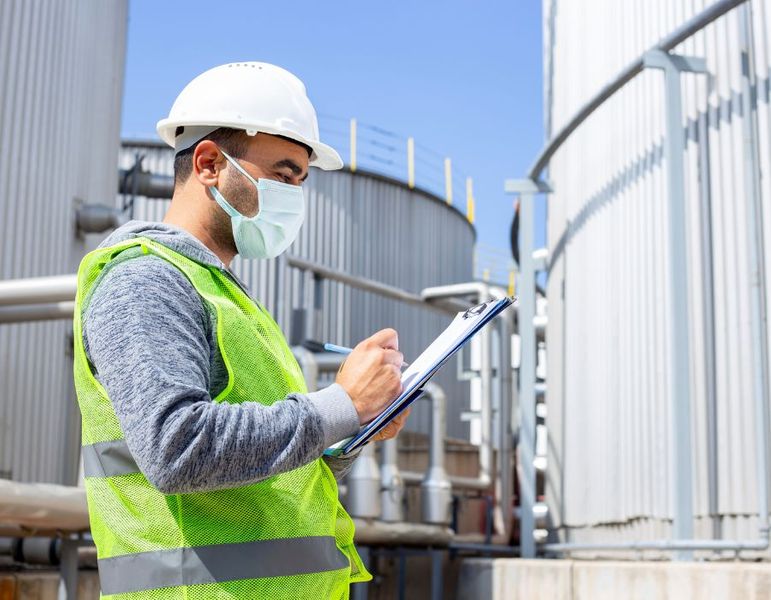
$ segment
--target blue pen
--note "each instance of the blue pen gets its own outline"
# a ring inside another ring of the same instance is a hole
[[[354,349],[329,343],[324,343],[323,347],[325,351],[327,351],[346,355],[350,354]],[[402,362],[402,368],[409,366],[406,362]]]
[[[329,343],[324,343],[323,347],[325,351],[327,351],[347,355],[352,352],[352,348],[349,348]]]

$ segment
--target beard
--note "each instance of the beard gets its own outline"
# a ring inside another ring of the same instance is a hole
[[[243,215],[248,217],[256,215],[258,207],[257,191],[252,184],[237,172],[234,177],[228,176],[220,188],[220,192],[231,206]],[[211,235],[214,241],[222,247],[238,254],[233,234],[231,217],[213,200],[211,206]]]

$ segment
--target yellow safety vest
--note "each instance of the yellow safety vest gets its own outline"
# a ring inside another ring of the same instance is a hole
[[[129,249],[118,261],[132,254],[149,253],[167,260],[186,276],[203,299],[217,314],[217,342],[229,376],[227,386],[213,401],[233,403],[256,400],[269,405],[284,398],[290,392],[306,392],[303,375],[274,319],[219,269],[196,262],[150,239],[137,238],[89,253],[80,264],[74,324],[74,377],[82,418],[84,469],[92,535],[96,544],[103,598],[147,600],[185,599],[190,600],[276,598],[312,598],[316,600],[348,597],[349,583],[371,579],[353,545],[354,524],[339,502],[336,480],[322,459],[254,484],[211,492],[165,495],[152,486],[138,468],[127,448],[121,428],[105,389],[97,382],[84,350],[81,316],[107,264]]]

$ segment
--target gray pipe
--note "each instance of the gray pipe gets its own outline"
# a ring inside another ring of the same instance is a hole
[[[7,306],[23,304],[36,304],[74,300],[77,287],[77,278],[76,274],[19,279],[0,281],[0,306]]]
[[[308,390],[312,392],[318,390],[318,381],[319,367],[316,354],[304,347],[299,345],[292,347],[292,351],[302,371]]]
[[[512,480],[513,473],[512,464],[510,460],[513,440],[512,435],[512,418],[514,399],[514,390],[512,372],[511,345],[514,326],[514,312],[505,312],[499,319],[500,345],[498,374],[500,389],[498,462],[499,484],[496,488],[496,498],[500,498],[500,503],[502,512],[503,528],[502,532],[507,540],[510,539],[514,519],[513,515]]]
[[[769,547],[768,531],[766,531],[765,536],[757,540],[670,540],[636,541],[625,543],[599,543],[595,544],[585,543],[561,543],[545,544],[539,547],[546,551],[560,552],[605,550],[620,551],[636,551],[649,550],[672,551],[706,550],[719,551],[732,551],[736,552],[747,550],[762,551]]]
[[[451,517],[452,487],[445,469],[445,454],[444,449],[446,429],[446,395],[440,386],[430,381],[424,388],[424,394],[432,402],[432,415],[430,435],[429,458],[429,467],[421,483],[422,513],[422,520],[427,523],[445,525],[450,523]]]
[[[404,520],[404,484],[398,466],[398,453],[397,440],[394,438],[381,443],[380,447],[381,455],[381,465],[380,469],[381,483],[381,519],[386,522],[400,522]]]
[[[172,197],[174,188],[174,177],[156,174],[148,171],[136,171],[129,173],[125,168],[119,171],[119,193],[124,194],[133,194],[150,198],[161,199],[169,199]]]
[[[454,476],[449,478],[453,486],[468,489],[488,490],[492,483],[492,441],[491,384],[492,374],[490,360],[490,334],[488,328],[484,328],[480,333],[481,355],[481,402],[480,419],[482,423],[482,441],[479,451],[479,474],[477,478],[460,477]],[[490,286],[483,282],[470,282],[422,289],[421,296],[425,301],[450,299],[458,296],[473,295],[477,302],[487,301],[491,299]]]
[[[0,306],[0,324],[5,323],[17,323],[35,321],[67,319],[71,319],[73,315],[75,303],[72,301],[65,301],[46,304],[33,304],[10,306]]]
[[[380,471],[375,457],[373,444],[366,444],[362,450],[359,456],[354,462],[347,479],[348,492],[346,498],[345,505],[350,515],[357,518],[372,519],[378,518],[381,514],[380,500],[381,482]]]

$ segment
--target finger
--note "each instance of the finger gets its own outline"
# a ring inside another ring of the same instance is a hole
[[[406,409],[394,418],[391,422],[396,424],[401,427],[406,421],[411,411],[411,407]]]
[[[383,348],[389,348],[394,350],[398,350],[398,334],[393,328],[387,328],[377,332],[369,338],[370,341]]]
[[[390,349],[386,349],[384,353],[384,358],[387,363],[395,366],[401,369],[401,365],[403,364],[404,358],[402,353],[396,350]]]

